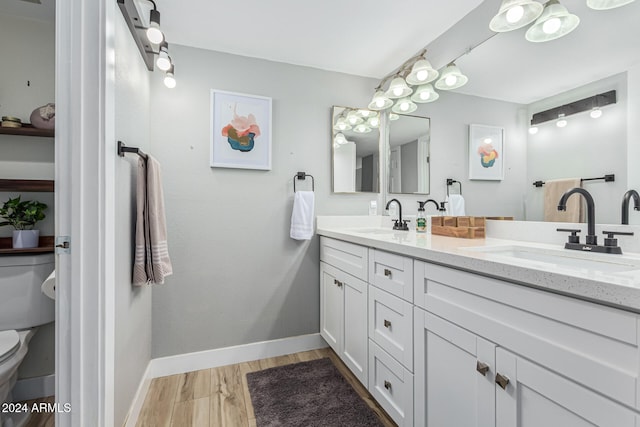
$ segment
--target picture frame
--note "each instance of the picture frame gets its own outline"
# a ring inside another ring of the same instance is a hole
[[[211,130],[210,143],[210,167],[216,167],[267,170],[271,170],[272,164],[272,99],[268,97],[211,89],[210,102],[210,126]]]
[[[500,127],[475,124],[469,124],[468,156],[469,180],[504,180],[504,129]]]

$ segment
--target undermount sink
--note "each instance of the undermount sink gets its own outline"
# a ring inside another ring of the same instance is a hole
[[[390,228],[389,229],[377,228],[353,228],[348,230],[348,231],[365,234],[392,234],[397,232],[400,230],[394,230]]]
[[[625,257],[618,255],[587,253],[564,249],[556,249],[524,246],[518,245],[508,245],[504,246],[489,246],[461,248],[461,250],[484,253],[486,258],[507,259],[514,261],[520,261],[526,264],[536,265],[542,268],[553,266],[557,268],[579,271],[588,271],[609,274],[623,273],[640,269],[640,259]]]

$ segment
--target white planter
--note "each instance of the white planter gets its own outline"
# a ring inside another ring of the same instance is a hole
[[[13,230],[13,248],[18,249],[34,248],[38,247],[40,230]]]

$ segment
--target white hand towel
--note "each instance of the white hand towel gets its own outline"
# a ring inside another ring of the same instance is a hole
[[[456,194],[450,194],[447,199],[447,214],[450,216],[465,216],[465,201],[462,195]]]
[[[290,238],[298,240],[310,240],[314,233],[314,227],[313,223],[314,215],[314,191],[296,191],[294,197],[294,201],[291,221]]]

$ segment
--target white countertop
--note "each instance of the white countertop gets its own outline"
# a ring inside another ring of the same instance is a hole
[[[509,281],[640,313],[640,254],[630,253],[619,255],[584,253],[564,249],[562,244],[550,244],[493,238],[477,239],[463,239],[406,231],[392,231],[388,216],[381,221],[379,217],[318,217],[317,234],[403,255]],[[509,249],[524,248],[541,254],[543,261],[502,256],[491,247]],[[561,262],[553,263],[553,254],[561,254]],[[576,259],[579,267],[565,265],[565,260],[570,263]],[[617,271],[621,265],[625,271]],[[586,261],[587,267],[581,267]],[[609,265],[613,267],[610,272]]]

